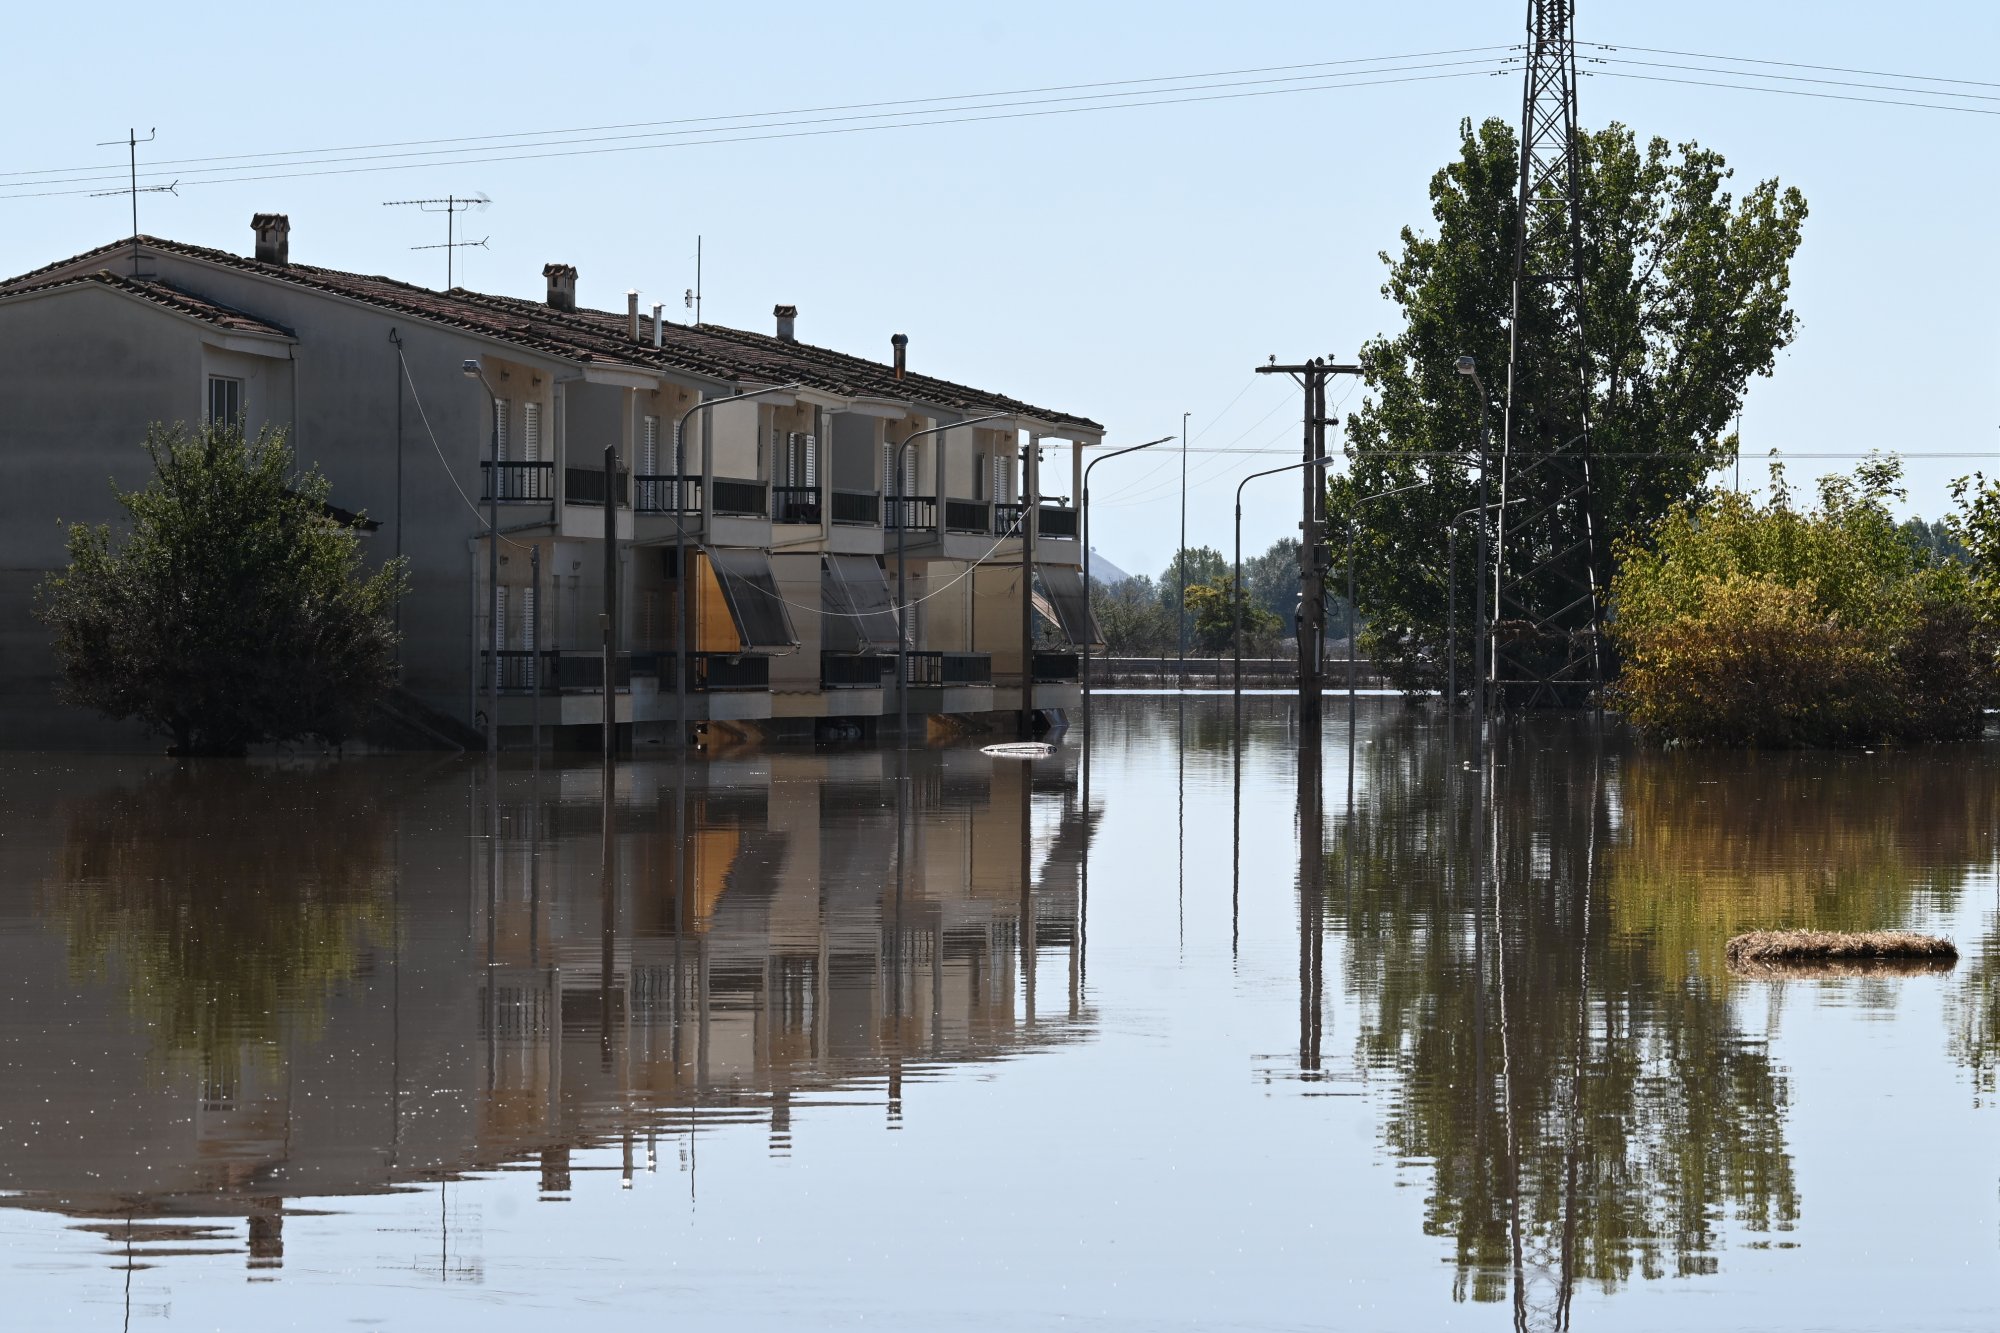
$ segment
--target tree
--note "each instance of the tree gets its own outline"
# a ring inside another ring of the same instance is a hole
[[[1777,746],[1961,739],[1981,734],[1987,708],[2000,701],[1994,597],[1972,565],[1938,558],[1910,542],[1889,514],[1889,500],[1900,497],[1898,461],[1877,456],[1849,476],[1822,478],[1816,507],[1797,510],[1778,468],[1768,503],[1725,491],[1696,507],[1676,510],[1622,544],[1612,588],[1612,633],[1626,661],[1615,695],[1635,725],[1664,740],[1703,744]],[[1981,545],[1976,515],[1959,523],[1975,550]]]
[[[1090,584],[1093,610],[1103,634],[1108,654],[1116,656],[1148,656],[1166,652],[1175,642],[1176,626],[1162,602],[1152,580],[1140,574],[1111,584],[1092,578]]]
[[[1807,205],[1799,192],[1767,179],[1738,198],[1726,187],[1732,174],[1717,152],[1655,138],[1642,146],[1630,130],[1616,124],[1580,138],[1581,249],[1587,325],[1579,334],[1548,283],[1530,285],[1521,318],[1523,347],[1534,351],[1517,369],[1517,400],[1530,409],[1517,426],[1517,460],[1565,455],[1580,431],[1582,401],[1574,371],[1581,337],[1593,370],[1588,408],[1598,464],[1593,475],[1600,555],[1698,492],[1706,474],[1735,448],[1727,429],[1749,377],[1769,373],[1776,353],[1793,339],[1795,318],[1788,304],[1789,266],[1799,244]],[[1442,683],[1447,619],[1446,525],[1477,503],[1478,451],[1486,412],[1498,451],[1508,361],[1512,266],[1517,223],[1518,142],[1510,125],[1462,123],[1459,157],[1433,176],[1430,191],[1436,235],[1405,229],[1382,291],[1403,310],[1405,328],[1362,347],[1368,397],[1347,422],[1348,473],[1329,485],[1336,558],[1347,523],[1356,523],[1357,591],[1365,645],[1406,689]],[[1560,467],[1543,467],[1510,476],[1510,514],[1530,513],[1563,489]],[[1530,268],[1554,269],[1563,238],[1553,216],[1528,234]],[[1458,545],[1461,626],[1469,625],[1476,530],[1468,518]],[[1454,370],[1459,355],[1473,355],[1492,400],[1481,408],[1471,381]],[[1460,677],[1469,681],[1471,634],[1460,634]],[[1360,498],[1406,486],[1415,489],[1363,505]]]
[[[145,444],[156,474],[144,489],[116,496],[132,522],[121,544],[108,526],[73,525],[68,532],[69,567],[46,578],[38,591],[38,613],[53,629],[66,699],[116,719],[135,719],[170,737],[179,754],[241,754],[250,744],[311,738],[334,744],[355,733],[378,698],[393,685],[395,636],[389,613],[407,586],[403,565],[395,561],[364,575],[357,519],[340,516],[328,505],[329,484],[315,469],[296,472],[283,433],[267,429],[252,440],[235,424],[211,424],[197,431],[178,423],[150,427]]]
[[[1236,628],[1240,617],[1244,651],[1249,652],[1252,644],[1267,641],[1281,626],[1277,616],[1255,603],[1248,587],[1238,598],[1231,578],[1225,574],[1187,588],[1185,605],[1191,619],[1192,645],[1201,651],[1220,655],[1231,651],[1236,642]]]

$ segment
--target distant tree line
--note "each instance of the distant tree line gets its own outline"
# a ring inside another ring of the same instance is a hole
[[[1237,604],[1230,562],[1216,549],[1207,546],[1180,550],[1157,578],[1138,574],[1112,583],[1091,578],[1092,604],[1110,654],[1117,656],[1157,656],[1178,653],[1184,608],[1189,654],[1217,656],[1232,654],[1236,645]],[[1244,654],[1252,656],[1281,655],[1295,638],[1299,590],[1299,541],[1282,537],[1261,554],[1244,560],[1241,572],[1241,619]],[[1344,598],[1329,598],[1327,637],[1343,641],[1350,632],[1350,617]],[[1185,602],[1181,597],[1183,567],[1186,572]]]

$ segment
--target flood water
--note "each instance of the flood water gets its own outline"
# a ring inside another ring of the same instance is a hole
[[[10,1326],[43,1328],[546,1327],[655,1318],[694,1328],[1991,1328],[2000,1317],[2000,930],[1994,878],[2000,787],[1993,750],[1746,756],[1660,754],[1574,719],[1502,727],[1488,768],[1465,731],[1391,701],[1329,702],[1319,765],[1302,768],[1288,700],[1247,700],[1239,763],[1227,696],[1103,696],[1085,776],[1080,729],[1036,762],[946,750],[746,752],[620,765],[609,793],[599,766],[408,757],[183,765],[149,758],[0,755],[0,1253]],[[1945,973],[1738,977],[1721,946],[1741,929],[1797,926],[1935,929],[1964,953]]]

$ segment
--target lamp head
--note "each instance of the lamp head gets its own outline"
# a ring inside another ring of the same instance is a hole
[[[1455,367],[1458,374],[1465,376],[1472,376],[1476,374],[1476,361],[1471,355],[1461,355],[1456,358]]]

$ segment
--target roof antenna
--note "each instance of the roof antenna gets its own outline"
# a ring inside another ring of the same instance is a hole
[[[97,146],[113,146],[123,143],[128,147],[129,184],[127,189],[98,192],[92,192],[91,197],[106,197],[123,194],[130,196],[132,219],[132,264],[134,277],[139,277],[139,235],[137,205],[137,194],[165,192],[177,195],[177,179],[165,185],[150,186],[142,190],[136,185],[136,148],[139,143],[151,143],[156,137],[156,128],[150,128],[147,140],[138,140],[134,129],[128,129],[128,140],[100,141]]]
[[[440,198],[410,199],[383,202],[383,206],[417,206],[422,212],[441,213],[447,216],[447,239],[445,243],[409,247],[415,251],[445,248],[447,254],[447,292],[455,285],[453,259],[457,248],[488,248],[490,237],[461,241],[455,238],[455,218],[458,213],[484,208],[490,204],[490,197],[483,193],[470,197],[448,196]]]
[[[698,233],[697,242],[695,287],[686,289],[684,296],[684,305],[694,312],[694,324],[698,326],[701,322],[702,278],[702,238]]]

